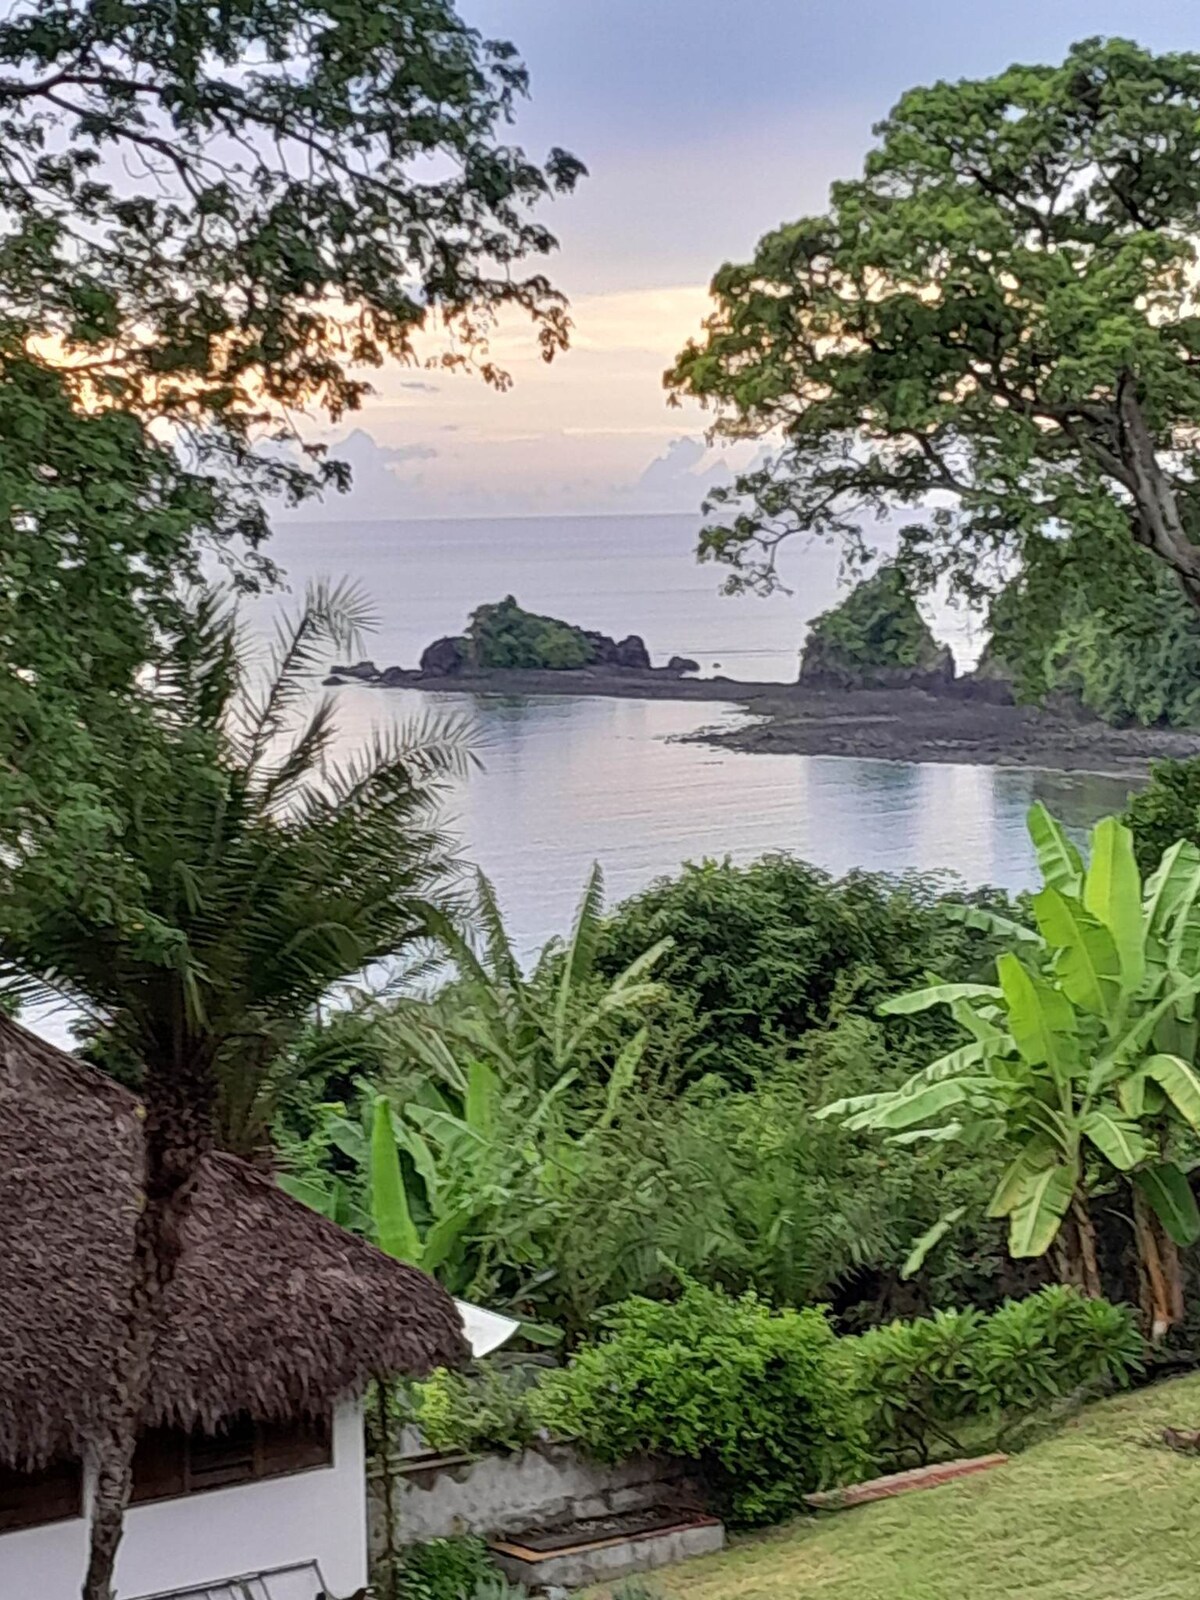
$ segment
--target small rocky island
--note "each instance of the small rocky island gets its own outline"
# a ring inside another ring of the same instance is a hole
[[[371,660],[351,665],[335,665],[325,683],[332,685],[353,681],[389,686],[433,686],[445,679],[478,679],[481,675],[546,672],[599,676],[617,672],[657,680],[675,681],[700,669],[695,661],[674,655],[664,667],[654,668],[645,641],[635,633],[619,639],[557,619],[525,611],[511,594],[499,602],[482,605],[473,612],[465,634],[436,639],[423,651],[417,670],[393,666],[379,670]]]

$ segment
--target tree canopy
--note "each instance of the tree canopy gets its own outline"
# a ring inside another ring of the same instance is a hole
[[[362,401],[366,370],[390,358],[412,360],[417,332],[445,323],[444,360],[475,365],[494,384],[507,381],[488,355],[487,336],[497,313],[512,306],[534,319],[547,358],[567,342],[566,303],[535,263],[556,245],[531,210],[545,195],[572,187],[583,167],[559,149],[539,165],[502,137],[528,77],[511,44],[485,40],[459,18],[451,0],[255,0],[233,7],[174,0],[112,5],[106,0],[42,0],[16,6],[0,24],[0,314],[49,342],[81,397],[169,419],[204,456],[215,451],[296,494],[305,488],[305,470],[251,451],[257,427],[279,424],[293,407],[315,404],[334,417]],[[337,479],[337,468],[325,463],[314,476]]]
[[[717,431],[733,437],[774,436],[781,448],[712,499],[700,554],[731,567],[727,587],[768,590],[776,584],[778,547],[793,533],[841,537],[851,554],[862,553],[864,519],[920,505],[924,520],[904,531],[900,556],[926,583],[941,575],[976,600],[996,590],[1018,561],[1028,568],[1066,538],[1075,569],[1103,593],[1126,581],[1132,561],[1158,558],[1200,606],[1200,321],[1194,295],[1200,191],[1200,54],[1155,55],[1127,41],[1088,40],[1073,47],[1061,66],[1014,66],[994,78],[914,89],[880,125],[861,178],[833,185],[828,213],[783,226],[764,238],[749,263],[723,266],[712,283],[715,306],[701,338],[688,344],[665,379],[674,397],[692,396],[717,408]]]

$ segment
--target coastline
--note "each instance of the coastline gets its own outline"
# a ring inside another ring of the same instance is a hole
[[[449,676],[391,669],[387,682],[367,685],[379,689],[416,689],[433,693],[497,696],[576,696],[684,701],[738,706],[758,720],[734,730],[701,730],[690,741],[754,753],[824,755],[911,762],[959,763],[1143,777],[1154,760],[1200,755],[1200,732],[1147,728],[1113,728],[1079,712],[995,703],[952,691],[938,694],[915,688],[839,690],[787,684],[679,677],[659,669],[606,668],[575,671],[497,671]]]

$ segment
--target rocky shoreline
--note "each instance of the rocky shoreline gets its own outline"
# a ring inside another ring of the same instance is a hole
[[[692,737],[723,748],[763,753],[830,755],[901,761],[1011,766],[1143,776],[1155,759],[1200,755],[1200,732],[1147,728],[1113,728],[1066,707],[1047,709],[1016,705],[967,678],[935,691],[925,687],[844,688],[682,676],[682,668],[645,668],[602,665],[574,670],[492,670],[447,674],[395,667],[378,672],[370,662],[338,669],[325,681],[332,685],[350,682],[452,695],[616,697],[710,703],[741,707],[756,720],[732,731],[706,730]]]

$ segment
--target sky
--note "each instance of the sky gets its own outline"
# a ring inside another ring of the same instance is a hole
[[[875,124],[908,86],[940,79],[990,75],[1015,61],[1057,61],[1075,39],[1101,34],[1126,36],[1157,49],[1200,49],[1199,0],[889,0],[462,0],[460,12],[487,36],[512,38],[532,71],[532,99],[520,112],[515,138],[538,157],[557,144],[579,155],[591,172],[574,195],[554,200],[542,213],[562,245],[549,270],[573,301],[574,348],[549,366],[542,364],[527,326],[505,326],[494,351],[516,382],[500,395],[470,377],[390,368],[377,377],[376,394],[349,427],[312,433],[337,445],[358,470],[351,503],[338,496],[319,513],[331,519],[697,509],[706,484],[740,464],[738,455],[702,447],[706,418],[696,407],[667,409],[661,373],[702,321],[711,275],[724,260],[748,258],[761,234],[789,219],[823,209],[830,181],[858,172]]]

